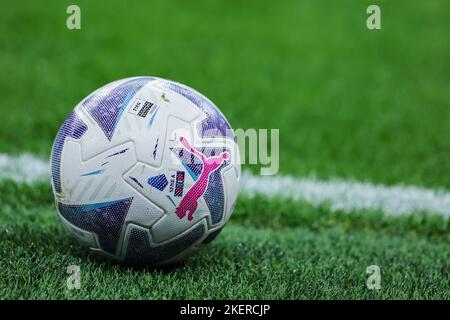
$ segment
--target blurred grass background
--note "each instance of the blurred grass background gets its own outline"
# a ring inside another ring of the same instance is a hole
[[[374,1],[234,1],[132,1],[76,1],[81,8],[82,30],[66,29],[66,8],[72,1],[45,1],[23,1],[5,4],[0,16],[0,90],[1,94],[0,117],[4,120],[0,130],[0,152],[17,153],[27,150],[47,157],[57,129],[70,110],[84,97],[96,88],[113,80],[133,75],[152,75],[164,77],[188,84],[211,98],[222,109],[234,128],[280,128],[281,173],[300,175],[314,174],[321,178],[333,176],[390,184],[405,183],[436,187],[450,187],[450,162],[448,156],[450,152],[450,98],[448,94],[450,81],[450,20],[445,17],[450,10],[449,1],[376,1],[381,6],[382,30],[371,31],[366,28],[366,7]]]
[[[28,152],[47,158],[56,133],[65,117],[79,101],[99,86],[117,79],[138,75],[153,75],[185,83],[210,97],[224,113],[234,128],[280,128],[280,173],[299,176],[314,175],[323,179],[334,177],[386,184],[407,184],[450,189],[450,18],[450,2],[446,0],[382,1],[326,0],[304,1],[77,1],[51,0],[43,2],[25,0],[4,3],[0,12],[0,153],[17,154]],[[405,217],[386,217],[380,212],[334,212],[326,205],[319,208],[280,199],[252,198],[241,195],[233,217],[219,238],[183,266],[168,271],[131,269],[100,262],[89,255],[65,232],[52,207],[51,191],[48,184],[24,185],[2,180],[0,184],[0,258],[0,298],[311,298],[449,298],[449,221],[440,216],[421,214]],[[68,291],[65,287],[65,267],[70,264],[79,264],[84,272],[83,291]],[[365,267],[376,263],[382,267],[382,290],[367,291]],[[366,8],[370,3],[381,6],[382,30],[371,31],[366,28]],[[68,30],[66,8],[70,3],[81,6],[81,30]],[[256,172],[258,167],[245,167]]]

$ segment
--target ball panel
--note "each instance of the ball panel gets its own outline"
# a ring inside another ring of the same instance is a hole
[[[183,96],[194,104],[206,115],[206,119],[201,124],[198,129],[200,137],[226,137],[234,139],[234,135],[227,120],[215,105],[205,97],[191,88],[182,85],[171,81],[165,81],[163,86]]]
[[[122,177],[127,170],[136,163],[136,158],[134,152],[134,144],[130,142],[108,149],[88,159],[82,160],[82,150],[85,145],[92,143],[90,136],[91,127],[81,141],[66,140],[62,156],[61,167],[62,174],[61,176],[62,188],[61,193],[58,197],[58,201],[66,204],[75,205],[82,205],[93,203],[112,201],[119,199],[127,198],[135,196],[133,190],[124,188],[124,183]]]
[[[240,165],[235,163],[233,163],[233,166],[229,168],[229,170],[224,171],[222,176],[224,189],[225,201],[225,208],[224,213],[225,211],[224,224],[228,221],[233,211],[238,197],[239,191],[240,169]]]
[[[127,251],[125,261],[134,264],[141,264],[143,263],[151,265],[157,265],[178,255],[190,247],[200,239],[204,234],[206,230],[204,224],[200,224],[191,230],[189,230],[179,237],[165,244],[155,246],[151,246],[150,242],[149,233],[144,229],[138,227],[132,226],[129,235],[129,239],[127,247]]]
[[[82,106],[90,113],[93,118],[102,129],[108,139],[111,140],[121,116],[124,110],[135,94],[140,89],[153,78],[147,77],[143,77],[141,78],[134,78],[117,85],[113,83],[105,86],[91,95],[83,101]]]
[[[108,202],[77,206],[59,203],[58,207],[59,211],[64,218],[74,225],[84,230],[95,233],[99,240],[100,247],[107,252],[112,254],[116,253],[119,240],[124,221],[133,198]]]
[[[202,241],[202,244],[207,244],[214,240],[219,235],[223,228],[223,226],[219,228],[211,231],[210,232],[206,238]]]
[[[165,212],[151,201],[150,201],[139,193],[135,192],[133,197],[133,201],[130,208],[125,220],[125,224],[135,224],[148,229],[163,216]]]
[[[81,120],[75,112],[72,112],[66,119],[63,124],[58,133],[56,138],[52,149],[51,162],[51,167],[53,187],[57,193],[61,193],[61,161],[64,145],[66,138],[70,137],[74,139],[80,139],[86,132],[88,128],[85,123]]]
[[[96,249],[100,250],[97,235],[91,232],[89,232],[78,227],[73,224],[65,219],[58,210],[59,216],[64,225],[75,237],[81,244],[90,248],[91,249]]]

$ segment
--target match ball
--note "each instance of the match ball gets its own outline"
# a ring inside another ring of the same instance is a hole
[[[235,137],[230,125],[222,113],[208,98],[189,87],[172,81],[153,77],[135,77],[116,81],[99,88],[79,103],[66,119],[58,133],[53,146],[51,160],[52,186],[57,210],[63,222],[75,237],[94,252],[116,261],[132,264],[163,265],[181,260],[211,241],[218,235],[230,217],[238,195],[241,171],[239,153]]]

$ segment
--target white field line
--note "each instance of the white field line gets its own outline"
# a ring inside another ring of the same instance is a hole
[[[24,154],[16,157],[4,154],[0,154],[0,180],[9,179],[19,182],[31,183],[47,179],[49,181],[50,174],[49,163],[29,154]]]
[[[391,186],[375,185],[370,183],[335,179],[327,181],[323,181],[307,178],[296,178],[288,176],[258,177],[244,171],[241,186],[243,191],[250,195],[261,194],[274,197],[282,197],[298,201],[303,201],[316,207],[328,203],[332,211],[354,212],[364,210],[378,210],[390,215],[410,214],[422,212],[439,214],[446,217],[450,217],[450,193],[444,190],[434,190],[411,186]]]
[[[352,212],[364,210],[378,210],[390,215],[408,214],[422,212],[439,214],[450,218],[450,192],[443,190],[435,190],[411,186],[391,186],[375,185],[370,183],[335,179],[327,181],[320,181],[313,178],[296,178],[288,176],[255,176],[247,171],[242,173],[241,186],[241,191],[250,196],[259,194],[271,197],[280,197],[308,203],[313,206],[328,205],[334,211]],[[17,157],[0,154],[0,180],[9,179],[18,182],[30,183],[49,180],[49,166],[48,162],[31,155],[25,154]]]

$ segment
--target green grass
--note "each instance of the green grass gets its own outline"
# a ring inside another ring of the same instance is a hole
[[[155,299],[211,298],[216,299],[343,299],[368,298],[413,299],[421,298],[436,299],[449,299],[449,223],[440,217],[424,216],[389,218],[376,213],[362,212],[353,214],[333,213],[325,207],[318,209],[279,200],[241,197],[232,220],[217,239],[183,264],[168,269],[135,268],[106,263],[80,246],[63,227],[53,208],[49,186],[42,184],[33,187],[2,182],[0,186],[1,194],[9,194],[8,199],[2,199],[0,221],[1,255],[0,260],[3,270],[0,280],[0,297],[7,298],[42,299],[50,298]],[[382,289],[370,292],[366,287],[366,268],[374,264],[381,267]],[[81,267],[82,286],[81,290],[68,290],[66,286],[66,267],[75,264]]]
[[[44,3],[29,1],[8,2],[0,12],[0,120],[0,153],[32,153],[48,157],[53,140],[63,119],[80,100],[96,88],[113,80],[134,75],[155,75],[186,83],[207,95],[220,107],[234,128],[280,128],[280,172],[300,176],[313,174],[319,178],[351,178],[389,185],[402,183],[434,188],[450,189],[450,97],[448,93],[450,82],[450,21],[447,17],[450,5],[446,0],[422,1],[377,1],[382,11],[382,31],[370,31],[365,27],[366,9],[373,1],[215,1],[133,1],[48,1]],[[230,223],[219,237],[185,265],[163,270],[135,269],[104,263],[87,254],[64,230],[52,207],[50,186],[41,183],[29,186],[2,181],[0,185],[0,298],[414,298],[450,298],[449,220],[424,213],[411,216],[386,217],[380,212],[361,211],[352,213],[334,212],[326,205],[316,208],[307,204],[275,199],[241,197]],[[82,31],[70,31],[65,28],[66,7],[77,2],[82,9]],[[66,266],[77,263],[82,268],[82,290],[70,291],[65,288]],[[372,264],[380,265],[382,273],[382,290],[367,291],[365,268]],[[257,166],[245,166],[256,172]]]
[[[187,298],[202,299],[252,299],[356,298],[434,298],[449,299],[448,284],[448,246],[438,242],[430,242],[412,237],[387,237],[382,234],[356,232],[349,234],[337,229],[331,229],[319,233],[300,227],[285,230],[281,233],[268,229],[245,228],[232,223],[217,240],[198,255],[191,258],[186,266],[178,266],[169,270],[135,269],[102,263],[88,256],[57,227],[41,228],[31,227],[20,234],[8,234],[1,248],[10,252],[0,259],[7,268],[2,275],[0,294],[5,298],[80,298],[183,299]],[[366,288],[366,267],[373,264],[381,265],[382,290],[370,291]],[[66,267],[73,264],[81,266],[82,289],[71,291],[66,288]],[[419,251],[428,253],[418,260],[416,255]],[[348,242],[356,243],[349,249]],[[23,239],[34,239],[27,242]]]

